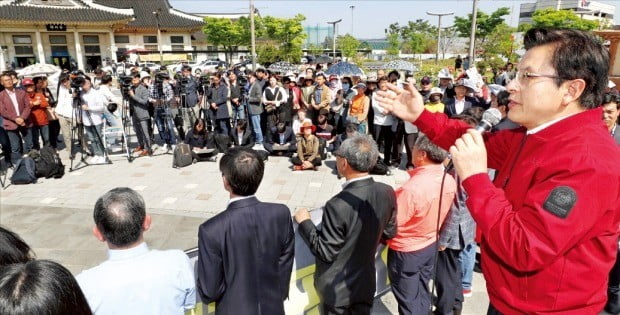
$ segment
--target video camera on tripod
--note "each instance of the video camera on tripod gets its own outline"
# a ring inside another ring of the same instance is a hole
[[[129,93],[128,93],[132,85],[132,81],[133,77],[131,76],[119,76],[118,79],[119,85],[123,98],[125,99],[129,98]]]

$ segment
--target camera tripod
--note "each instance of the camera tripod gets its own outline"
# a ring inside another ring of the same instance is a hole
[[[129,119],[127,119],[128,105],[128,101],[124,97],[119,110],[121,111],[120,126],[114,126],[108,127],[107,124],[104,124],[103,131],[104,137],[106,141],[104,141],[105,145],[104,149],[107,155],[108,149],[108,136],[112,135],[116,138],[121,137],[121,151],[125,151],[124,153],[108,155],[109,156],[126,156],[129,163],[133,162],[133,158],[131,155],[129,148],[129,135],[130,129],[128,125]],[[114,115],[113,112],[109,114]]]
[[[69,172],[71,172],[90,165],[92,165],[86,161],[84,151],[85,151],[86,141],[84,141],[84,128],[83,117],[84,111],[82,108],[82,96],[83,91],[79,88],[74,88],[76,94],[73,99],[73,108],[71,120],[71,124],[72,128],[71,133],[70,160],[71,160]],[[106,151],[104,143],[100,134],[96,128],[91,115],[90,111],[86,110],[86,116],[90,124],[94,128],[95,140],[102,149],[104,154],[105,164],[111,164]],[[75,157],[74,148],[76,145],[80,145],[81,149],[79,153],[80,155],[80,162],[74,166]],[[81,167],[77,167],[81,164],[85,165]]]

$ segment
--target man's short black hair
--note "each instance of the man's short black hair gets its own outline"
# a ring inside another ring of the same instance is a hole
[[[507,91],[500,91],[497,95],[497,100],[498,106],[507,106],[510,101],[509,99],[510,93]]]
[[[620,109],[620,95],[616,94],[617,93],[608,92],[603,95],[603,99],[602,104],[615,103],[616,103],[617,110],[618,109]]]
[[[345,128],[345,132],[348,133],[352,133],[358,131],[358,124],[354,123],[348,123]]]
[[[97,227],[103,235],[106,241],[115,246],[120,247],[125,247],[138,241],[141,235],[143,230],[142,226],[146,215],[145,204],[144,200],[140,194],[130,188],[124,187],[119,187],[111,190],[106,193],[97,200],[94,209],[94,220]]]
[[[112,76],[108,74],[104,74],[106,75],[102,76],[101,80],[101,84],[105,85],[106,84],[110,83],[112,80]]]
[[[316,74],[315,78],[322,77],[323,77],[324,80],[327,81],[327,76],[326,78],[325,74],[321,73],[317,75]]]
[[[555,81],[557,86],[568,80],[581,79],[585,80],[585,88],[580,98],[581,106],[588,109],[595,108],[602,104],[603,93],[608,83],[609,53],[600,40],[595,37],[591,32],[567,29],[554,29],[532,28],[524,34],[524,45],[526,50],[543,45],[551,45],[555,48],[551,59],[551,63],[556,72],[558,77]]]
[[[267,73],[265,69],[263,68],[259,68],[254,72],[257,73]]]
[[[191,72],[192,70],[191,66],[187,65],[183,65],[185,66],[182,66],[181,70],[183,71],[187,71]]]
[[[393,70],[388,73],[388,78],[393,75],[396,75],[397,79],[400,79],[401,75],[400,74],[397,70]]]
[[[254,150],[240,147],[236,147],[231,149],[224,155],[220,161],[220,169],[222,176],[226,178],[234,194],[240,196],[249,196],[255,194],[262,180],[264,173],[264,162]]]

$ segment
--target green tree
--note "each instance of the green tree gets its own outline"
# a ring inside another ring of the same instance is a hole
[[[264,42],[257,45],[256,51],[257,53],[257,62],[264,65],[267,65],[281,60],[280,54],[280,50],[272,43]]]
[[[242,17],[236,20],[225,18],[204,17],[205,24],[202,29],[203,32],[206,36],[208,42],[217,46],[222,46],[227,53],[226,54],[227,61],[230,62],[232,58],[233,48],[235,46],[250,46],[250,33],[249,28],[245,25],[249,25],[249,19],[245,17]]]
[[[355,56],[360,45],[360,42],[356,38],[349,34],[338,37],[336,43],[337,49],[341,51],[344,57],[351,58]]]
[[[306,19],[304,15],[298,14],[294,17],[289,19],[285,18],[279,18],[268,16],[262,18],[262,25],[264,28],[264,36],[269,39],[273,40],[279,44],[279,57],[283,60],[291,62],[298,62],[303,55],[302,46],[307,35],[304,30],[301,22]]]
[[[552,28],[567,28],[587,31],[596,29],[599,25],[598,21],[593,21],[582,19],[572,11],[568,10],[555,10],[551,8],[541,10],[537,10],[532,14],[533,27]]]
[[[504,23],[504,16],[509,15],[511,11],[506,7],[502,7],[489,15],[481,11],[477,11],[476,36],[477,41],[482,43],[486,42],[488,36],[493,33],[498,25]],[[467,17],[454,17],[454,25],[460,37],[468,38],[471,34],[472,14],[468,14]]]
[[[504,23],[499,23],[496,27],[494,31],[488,36],[488,40],[484,42],[479,46],[483,51],[483,59],[485,54],[486,55],[490,56],[495,55],[502,55],[508,58],[513,54],[511,53],[519,47],[515,47],[514,39],[512,35],[515,31],[515,28],[513,28]]]
[[[387,55],[391,57],[397,57],[399,53],[401,45],[401,41],[398,33],[387,34],[388,47],[387,50]]]
[[[310,55],[317,56],[321,55],[323,52],[323,47],[319,45],[314,44],[310,44],[307,48],[307,50]]]

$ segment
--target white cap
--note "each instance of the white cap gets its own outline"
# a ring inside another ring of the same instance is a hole
[[[450,69],[444,68],[439,71],[438,76],[439,79],[451,79],[452,81],[453,77],[452,74],[451,74],[449,70]]]

